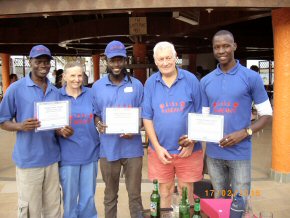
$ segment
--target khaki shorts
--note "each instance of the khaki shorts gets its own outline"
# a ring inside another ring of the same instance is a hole
[[[176,154],[171,154],[172,158],[172,163],[168,164],[163,164],[159,159],[156,152],[152,148],[148,147],[148,177],[150,180],[157,179],[161,183],[167,183],[175,180],[175,174],[179,181],[188,183],[191,182],[195,182],[201,180],[203,176],[202,174],[203,166],[203,151],[201,150],[193,152],[191,156],[185,158],[181,158]]]

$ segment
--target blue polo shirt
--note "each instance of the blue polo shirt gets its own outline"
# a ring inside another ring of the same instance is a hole
[[[27,76],[10,85],[0,105],[0,123],[11,120],[15,118],[16,122],[22,122],[30,118],[35,117],[34,108],[34,103],[39,102],[54,101],[59,100],[59,91],[47,80],[48,85],[45,94],[41,88],[30,79],[30,72]],[[55,130],[51,130],[49,131],[41,131],[37,132],[33,131],[17,131],[16,142],[12,157],[18,168],[22,168],[45,167],[59,161],[60,159],[60,152],[59,145],[55,136]]]
[[[99,117],[104,121],[105,120],[104,116],[105,108],[110,107],[141,107],[141,105],[143,94],[143,86],[140,81],[132,77],[131,78],[131,83],[126,76],[122,82],[118,85],[113,84],[109,79],[108,75],[95,82],[92,88],[93,94],[93,102],[95,114]],[[132,139],[126,139],[120,138],[120,135],[112,134],[100,134],[100,140],[101,144],[100,153],[100,157],[107,158],[108,161],[113,161],[118,160],[122,158],[128,158],[139,157],[143,156],[143,147],[140,134],[134,135]]]
[[[256,105],[266,101],[268,97],[261,78],[259,74],[239,64],[238,60],[236,64],[228,73],[223,73],[218,65],[216,69],[204,77],[201,81],[201,86],[203,105],[205,107],[210,107],[210,114],[224,115],[224,135],[249,127],[251,123],[251,112],[252,100]],[[209,157],[214,158],[228,160],[250,160],[251,158],[252,147],[251,138],[248,137],[234,146],[224,148],[220,148],[217,143],[211,143],[207,142],[206,152]]]
[[[81,88],[82,90],[81,94],[75,99],[74,97],[70,96],[66,93],[66,87],[60,88],[61,100],[69,100],[70,104],[71,113],[70,114],[70,124],[74,130],[74,134],[67,138],[59,137],[59,141],[61,150],[61,165],[78,165],[87,164],[98,160],[100,147],[99,146],[99,138],[98,133],[95,126],[92,101],[91,89],[84,87]]]
[[[179,146],[178,141],[181,136],[187,134],[187,127],[188,113],[200,113],[201,109],[201,98],[199,82],[193,74],[185,70],[177,68],[178,74],[176,80],[169,89],[162,79],[162,75],[159,71],[151,76],[146,82],[144,89],[144,95],[142,113],[142,118],[152,120],[159,143],[172,154],[177,154],[181,152],[177,150]],[[194,151],[200,150],[201,146],[200,142],[197,142],[194,147]],[[152,144],[149,145],[154,149]]]

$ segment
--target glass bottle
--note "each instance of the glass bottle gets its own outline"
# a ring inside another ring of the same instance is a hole
[[[182,199],[179,205],[179,218],[190,218],[190,205],[188,199],[187,191],[187,187],[182,187]]]
[[[192,218],[201,218],[201,211],[200,202],[200,198],[195,198],[194,210],[194,214],[193,214]]]
[[[155,179],[153,181],[153,191],[150,197],[150,217],[153,218],[159,218],[160,216],[160,195],[158,189],[158,181],[159,180]]]

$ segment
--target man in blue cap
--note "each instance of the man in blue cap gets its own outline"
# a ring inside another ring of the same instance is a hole
[[[26,77],[21,79],[10,85],[6,93],[0,106],[0,127],[6,131],[17,131],[16,142],[13,153],[13,159],[16,164],[16,176],[18,192],[18,217],[25,218],[53,217],[57,218],[61,217],[60,202],[59,176],[58,169],[58,161],[60,161],[60,149],[56,137],[56,131],[52,130],[42,131],[37,132],[34,130],[42,125],[35,117],[34,106],[35,102],[55,101],[59,99],[59,94],[57,89],[50,83],[46,77],[49,72],[51,66],[50,62],[52,57],[49,49],[42,45],[37,45],[32,48],[30,52],[30,63],[31,71]],[[57,130],[57,134],[67,137],[73,134],[72,128],[67,126]]]
[[[125,46],[120,41],[112,41],[106,46],[105,53],[107,60],[107,71],[108,75],[104,77],[93,85],[93,103],[95,111],[97,127],[100,134],[100,140],[101,144],[100,151],[100,167],[103,179],[106,185],[104,201],[106,218],[117,218],[117,207],[119,184],[121,166],[124,170],[126,187],[128,192],[130,214],[132,218],[137,218],[139,213],[143,209],[141,197],[142,164],[143,150],[141,135],[121,134],[123,135],[104,134],[106,126],[104,119],[105,108],[110,107],[141,107],[143,92],[143,87],[140,81],[128,75],[125,67],[127,55]]]

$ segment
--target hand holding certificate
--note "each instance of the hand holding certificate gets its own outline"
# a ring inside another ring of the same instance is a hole
[[[106,134],[137,134],[139,133],[140,125],[140,112],[139,108],[106,108],[105,115],[105,122],[107,127],[106,130]]]
[[[219,143],[219,141],[223,138],[224,122],[224,118],[222,115],[218,115],[202,114],[189,113],[188,116],[188,138],[193,139],[191,140],[203,141]]]
[[[36,102],[35,105],[35,113],[37,118],[40,122],[40,127],[37,128],[36,131],[49,130],[60,128],[64,127],[69,125],[69,110],[70,112],[69,105],[69,101],[51,101],[49,102]]]

